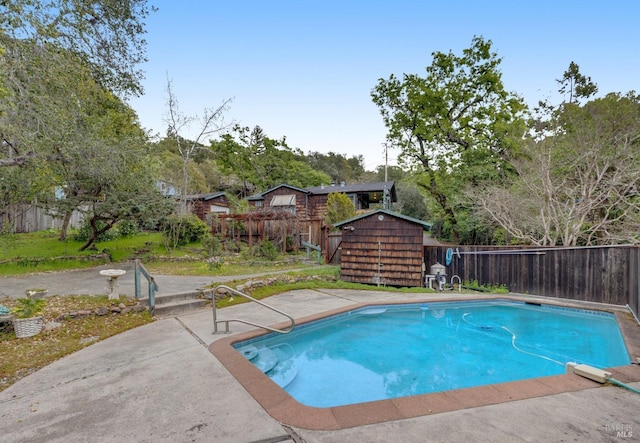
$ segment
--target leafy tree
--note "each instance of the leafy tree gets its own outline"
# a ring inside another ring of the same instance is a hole
[[[259,126],[253,128],[236,126],[232,133],[223,135],[220,141],[212,142],[211,148],[214,153],[216,161],[224,171],[237,177],[242,183],[240,196],[245,197],[260,189],[266,189],[284,183],[300,187],[318,186],[329,181],[328,177],[323,173],[312,168],[306,161],[302,153],[288,147],[284,138],[280,140],[275,140],[267,137]]]
[[[137,66],[146,61],[146,42],[143,37],[146,32],[143,21],[156,9],[148,6],[146,0],[129,0],[125,2],[106,0],[83,1],[69,0],[49,0],[45,1],[23,0],[0,1],[0,31],[4,45],[12,45],[17,42],[26,43],[33,48],[38,48],[43,59],[55,63],[56,55],[62,52],[71,53],[80,58],[83,64],[91,69],[91,75],[104,87],[114,92],[139,94],[143,91],[141,86],[142,72]],[[10,70],[24,63],[30,63],[30,59],[26,58],[17,64],[7,66]],[[43,76],[42,80],[56,81],[55,77],[48,79]]]
[[[327,198],[327,210],[325,220],[325,224],[332,225],[340,221],[354,217],[356,213],[354,204],[346,194],[337,192],[338,193],[330,193]]]
[[[567,70],[563,74],[561,79],[556,80],[560,87],[559,91],[561,94],[568,95],[568,103],[577,103],[580,98],[588,98],[594,95],[598,89],[596,84],[592,82],[591,77],[586,77],[580,73],[578,65],[572,61]]]
[[[318,152],[309,152],[306,157],[308,163],[314,170],[321,171],[330,177],[331,182],[336,183],[344,182],[349,183],[359,182],[365,172],[364,163],[364,157],[361,155],[348,158],[345,155],[332,152],[325,154]]]
[[[18,0],[0,3],[0,92],[4,98],[0,102],[0,181],[14,183],[4,188],[3,203],[8,204],[37,200],[46,202],[53,193],[54,185],[66,187],[66,198],[50,205],[65,215],[73,206],[73,189],[78,184],[69,180],[72,170],[84,170],[96,151],[92,148],[103,144],[99,134],[112,129],[98,127],[108,119],[99,120],[100,114],[115,111],[108,106],[101,107],[111,99],[102,100],[111,93],[125,95],[141,93],[139,63],[145,61],[144,20],[150,12],[145,0],[133,0],[126,3],[100,0],[88,3],[71,0],[52,0],[44,2]],[[15,191],[15,179],[20,180],[20,191]],[[104,144],[112,148],[111,141]]]
[[[388,131],[387,138],[392,145],[400,149],[399,162],[415,171],[418,186],[425,191],[432,205],[431,213],[442,221],[443,234],[453,241],[464,241],[465,235],[460,219],[472,216],[468,211],[469,203],[465,201],[461,191],[468,186],[475,186],[480,182],[505,180],[514,172],[507,161],[517,154],[521,138],[525,131],[523,116],[525,106],[520,98],[504,89],[499,68],[501,60],[491,48],[491,42],[475,36],[470,48],[463,50],[462,55],[438,52],[433,53],[433,62],[426,70],[426,77],[406,73],[401,80],[392,75],[387,80],[380,79],[371,94],[374,102],[379,108]]]
[[[149,165],[146,136],[138,125],[135,113],[114,95],[97,87],[83,105],[84,112],[78,123],[82,123],[82,129],[70,134],[67,145],[58,151],[62,160],[48,164],[49,178],[62,192],[61,198],[53,198],[51,193],[48,199],[40,203],[54,213],[68,216],[74,211],[82,212],[93,233],[81,249],[86,249],[102,234],[123,220],[155,224],[162,217],[174,209],[173,204],[162,196],[156,186],[155,176]]]
[[[399,203],[394,209],[405,215],[418,219],[427,221],[429,218],[429,212],[424,193],[419,190],[415,183],[409,180],[396,183]]]

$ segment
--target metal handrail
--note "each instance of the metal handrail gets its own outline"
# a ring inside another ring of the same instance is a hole
[[[290,315],[273,307],[237,290],[225,285],[219,285],[214,290],[212,296],[212,308],[213,314],[214,334],[226,333],[230,333],[229,326],[229,322],[238,322],[265,329],[269,331],[284,334],[291,332],[295,326],[295,319]],[[245,298],[269,309],[279,314],[286,316],[291,322],[291,326],[284,329],[278,329],[244,320],[240,319],[217,320],[217,316],[215,295],[220,288],[227,290],[234,294]],[[225,323],[225,331],[218,331],[218,323]]]
[[[135,296],[138,301],[141,297],[141,292],[140,273],[147,279],[148,283],[148,307],[149,313],[153,315],[155,308],[155,292],[159,290],[159,288],[155,280],[147,271],[141,263],[139,259],[134,259],[134,280]]]

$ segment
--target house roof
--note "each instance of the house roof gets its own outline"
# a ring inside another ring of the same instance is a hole
[[[260,200],[264,200],[264,196],[280,188],[287,188],[299,192],[307,194],[309,193],[308,190],[290,185],[286,184],[281,184],[264,191],[264,192],[247,197],[247,200],[253,201]]]
[[[389,190],[392,201],[397,201],[397,198],[394,181],[389,181],[385,182],[364,183],[358,184],[344,184],[306,188],[308,192],[315,195],[320,195],[338,192],[351,193],[360,193],[379,192],[385,189]]]
[[[362,193],[381,192],[385,189],[389,190],[392,201],[397,201],[397,197],[394,180],[393,181],[381,182],[354,184],[325,185],[316,187],[310,187],[305,189],[285,184],[281,184],[271,188],[261,193],[247,197],[247,200],[253,201],[264,200],[264,196],[270,193],[277,189],[284,187],[306,194],[319,195],[324,195],[332,193]]]
[[[217,192],[215,193],[197,194],[189,195],[185,196],[185,199],[190,200],[201,200],[205,201],[213,199],[218,197],[225,196],[226,196],[226,192]]]
[[[386,214],[390,216],[398,218],[409,222],[417,224],[422,226],[424,230],[431,230],[432,224],[421,220],[388,210],[384,209],[379,209],[377,210],[361,214],[351,218],[333,224],[336,227],[340,227],[346,224],[378,214]]]

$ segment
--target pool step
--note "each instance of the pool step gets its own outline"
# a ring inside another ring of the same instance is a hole
[[[201,298],[201,291],[188,291],[190,292],[177,293],[160,295],[156,294],[155,299],[155,305],[154,316],[168,316],[177,315],[200,310],[207,304],[208,300]],[[148,298],[140,298],[140,303],[146,306],[148,305]]]
[[[287,386],[293,381],[297,374],[297,368],[292,358],[288,358],[288,356],[276,346],[272,348],[257,348],[253,345],[247,345],[237,349],[243,356],[249,360],[259,369],[266,374],[277,384],[284,389]]]

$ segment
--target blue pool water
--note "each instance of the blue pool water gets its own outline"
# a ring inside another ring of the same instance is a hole
[[[508,301],[471,301],[368,307],[302,325],[287,335],[272,334],[235,344],[234,347],[299,402],[312,407],[330,407],[539,377],[564,373],[566,362],[582,363],[601,368],[630,364],[630,360],[614,315],[607,313]]]

